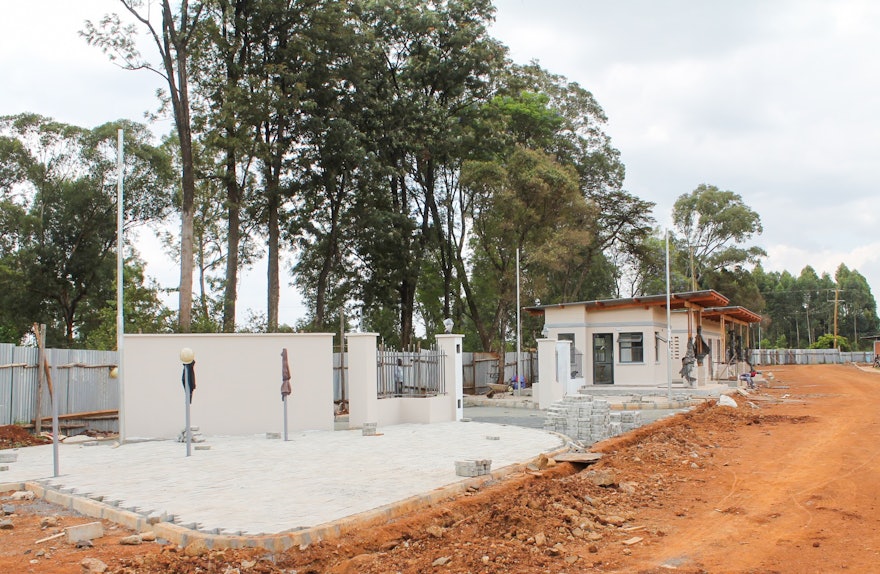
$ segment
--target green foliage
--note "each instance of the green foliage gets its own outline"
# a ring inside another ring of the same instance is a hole
[[[848,352],[851,350],[849,342],[846,337],[838,335],[836,339],[837,344],[835,346],[835,335],[826,333],[820,336],[809,348],[814,349],[827,349],[838,348],[844,352]]]
[[[701,184],[693,192],[678,197],[673,208],[673,222],[686,249],[682,254],[688,258],[682,263],[689,273],[697,289],[708,288],[706,274],[741,267],[748,263],[756,264],[761,256],[766,256],[764,250],[756,246],[744,247],[739,246],[763,231],[759,215],[743,203],[741,196],[730,191],[721,191],[716,186]]]
[[[133,256],[126,259],[124,270],[124,309],[123,316],[125,333],[170,333],[175,331],[174,313],[163,304],[158,297],[159,289],[155,284],[149,284],[144,274],[144,262]],[[112,298],[91,315],[98,320],[93,328],[87,329],[82,346],[89,349],[106,350],[116,350],[117,336],[116,298]]]
[[[5,310],[0,316],[0,322],[8,333],[24,334],[34,322],[47,323],[47,344],[64,347],[81,346],[92,330],[100,328],[100,311],[114,293],[116,226],[116,144],[118,127],[125,127],[126,142],[131,148],[124,165],[125,177],[131,176],[124,210],[128,226],[161,218],[167,210],[166,195],[170,173],[168,158],[146,142],[147,132],[143,127],[128,123],[100,126],[92,130],[60,123],[32,114],[0,117],[0,165],[7,166],[3,169],[7,191],[0,205],[0,220],[13,225],[3,234],[0,255],[0,283],[10,288],[0,295]]]
[[[154,148],[138,134],[127,147],[138,159],[127,167],[127,181],[133,188],[126,221],[159,219],[170,206],[186,211],[185,194],[192,205],[196,296],[190,328],[196,331],[233,330],[238,273],[267,252],[267,310],[247,319],[240,330],[284,330],[277,317],[281,264],[290,254],[292,279],[310,309],[299,330],[337,332],[341,312],[396,347],[414,343],[419,325],[432,334],[450,316],[472,350],[500,349],[512,340],[516,314],[515,254],[519,252],[523,305],[659,293],[665,290],[665,238],[654,228],[653,205],[623,189],[625,168],[605,129],[607,118],[590,90],[536,65],[514,66],[488,30],[495,11],[489,0],[375,0],[292,2],[268,0],[261,2],[190,2],[190,34],[171,65],[189,74],[191,102],[169,100],[180,132],[165,148]],[[764,251],[748,243],[762,231],[760,217],[734,193],[705,184],[678,199],[672,212],[677,232],[671,243],[671,289],[712,288],[766,317],[762,326],[766,340],[805,347],[833,329],[834,289],[838,289],[838,330],[862,345],[861,334],[880,331],[875,302],[863,277],[841,266],[834,278],[806,269],[798,275],[764,272],[759,263]],[[31,204],[16,200],[19,182],[52,181],[27,147],[37,139],[59,154],[57,163],[78,168],[77,177],[46,189],[32,182],[31,195],[53,193],[71,206],[53,214],[59,237],[87,227],[81,216],[90,206],[106,208],[112,187],[112,123],[92,131],[54,124],[36,116],[22,116],[16,123],[36,136],[0,138],[0,334],[20,332],[48,305],[21,282],[37,256],[32,238],[46,228]],[[132,69],[146,64],[137,51],[133,33],[110,16],[98,26],[87,24],[86,37]],[[77,337],[94,326],[83,310],[101,315],[113,271],[94,250],[91,283],[106,286],[82,299],[71,331]],[[177,170],[198,178],[195,183],[166,184]],[[71,248],[45,253],[61,277],[61,256]],[[84,152],[62,153],[66,140],[85,141]],[[541,326],[524,317],[525,339],[531,341]],[[192,170],[184,153],[190,135],[194,154]]]

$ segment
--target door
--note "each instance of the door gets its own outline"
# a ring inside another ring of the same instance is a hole
[[[595,333],[593,337],[593,384],[613,384],[613,365],[614,361],[613,352],[613,334],[607,333]]]

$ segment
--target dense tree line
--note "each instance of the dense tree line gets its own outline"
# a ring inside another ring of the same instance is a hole
[[[181,264],[180,310],[174,327],[147,288],[131,296],[145,303],[132,319],[141,331],[337,330],[342,314],[397,347],[415,343],[418,331],[440,332],[443,319],[451,317],[470,349],[501,350],[515,331],[517,254],[523,303],[568,301],[662,292],[665,244],[652,216],[653,204],[623,190],[624,165],[604,130],[605,113],[588,90],[535,64],[515,66],[488,30],[495,10],[489,0],[212,0],[157,3],[159,11],[134,0],[120,0],[123,14],[133,14],[137,23],[127,28],[116,14],[87,25],[82,35],[129,70],[149,69],[163,76],[169,89],[160,99],[174,117],[176,130],[161,146],[149,147],[144,126],[129,125],[126,137],[151,154],[142,165],[134,152],[129,170],[155,175],[138,190],[136,176],[127,222],[152,223],[173,212],[180,216],[180,233],[168,238],[169,251]],[[764,252],[746,244],[761,231],[760,218],[734,193],[704,184],[679,199],[674,210],[673,288],[716,288],[754,311],[785,312],[772,296],[785,281],[754,267]],[[106,311],[112,304],[112,220],[95,233],[93,276],[76,280],[45,256],[29,255],[31,263],[88,291],[73,310],[58,301],[66,297],[26,289],[0,320],[4,338],[11,339],[37,317],[62,326],[68,346],[107,339]],[[77,143],[79,170],[92,174],[71,181],[59,177],[42,186],[22,171],[19,147],[40,158],[17,117],[4,120],[0,163],[4,218],[32,217],[51,191],[59,201],[76,202],[97,192],[106,216],[113,204],[107,144]],[[262,258],[266,261],[266,315],[246,326],[235,325],[239,272]],[[26,272],[24,244],[39,244],[40,233],[3,235],[1,279],[14,284]],[[291,281],[303,295],[310,313],[299,325],[279,325],[280,282]],[[864,331],[878,328],[869,289],[859,307],[846,308],[842,323]],[[148,33],[160,59],[154,64],[136,50],[138,33]],[[144,287],[139,263],[132,251],[125,289]],[[103,149],[103,171],[92,173],[89,151]],[[806,342],[819,336],[818,309],[809,328],[802,326]],[[791,336],[774,314],[766,334]],[[524,333],[531,339],[540,327],[526,318]],[[52,120],[27,116],[48,131]],[[63,129],[90,135],[91,130],[63,125]],[[59,253],[78,251],[57,241]]]

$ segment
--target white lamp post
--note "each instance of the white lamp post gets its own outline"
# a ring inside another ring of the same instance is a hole
[[[187,367],[194,362],[194,353],[192,349],[185,347],[180,350],[180,359],[184,366],[183,375],[183,381],[185,401],[185,419],[186,455],[188,458],[191,454],[191,446],[192,438],[190,417],[191,395],[191,388],[192,382],[190,379],[190,368]]]

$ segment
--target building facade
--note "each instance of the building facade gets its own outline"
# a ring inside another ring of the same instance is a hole
[[[571,378],[585,385],[650,386],[668,383],[671,372],[672,382],[693,387],[721,381],[733,380],[748,367],[746,361],[750,338],[749,326],[760,321],[759,315],[742,307],[728,305],[729,299],[713,290],[670,294],[669,299],[669,320],[667,324],[667,295],[587,301],[530,307],[525,311],[545,317],[544,337],[571,343],[570,364]],[[667,348],[668,329],[672,333]]]

